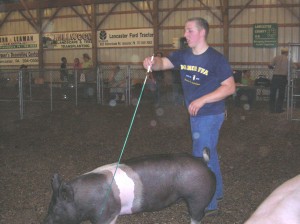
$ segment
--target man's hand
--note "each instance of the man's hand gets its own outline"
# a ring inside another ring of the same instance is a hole
[[[188,108],[188,111],[191,116],[196,116],[199,110],[205,105],[205,102],[202,96],[201,98],[199,98],[191,102]]]

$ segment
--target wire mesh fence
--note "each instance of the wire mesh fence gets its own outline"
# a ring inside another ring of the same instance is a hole
[[[20,117],[22,119],[30,103],[39,102],[45,102],[49,104],[49,110],[51,111],[58,107],[63,103],[70,103],[76,106],[82,102],[95,103],[105,105],[110,105],[114,96],[112,95],[110,79],[114,74],[117,65],[103,65],[88,71],[81,69],[74,70],[72,69],[68,70],[67,77],[62,77],[60,69],[13,69],[0,71],[0,101],[15,101],[20,106]],[[121,90],[125,97],[123,104],[128,105],[134,104],[142,85],[146,75],[146,71],[142,66],[134,65],[119,65],[120,77],[124,78],[125,84]],[[152,82],[146,83],[145,93],[143,97],[150,97],[154,98],[161,97],[162,101],[183,104],[183,96],[178,71],[165,71],[164,85],[162,89],[163,93],[160,97],[156,90],[151,89],[153,84]],[[256,68],[246,69],[233,68],[244,72],[250,72],[254,80],[260,77],[271,79],[273,70]],[[268,100],[269,90],[267,87],[257,88],[257,100]],[[119,102],[113,102],[113,105],[118,105]],[[151,101],[155,104],[155,99]],[[84,74],[84,80],[81,79]]]

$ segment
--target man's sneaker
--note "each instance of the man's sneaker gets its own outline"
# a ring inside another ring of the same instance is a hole
[[[206,210],[205,213],[205,217],[210,216],[218,215],[219,214],[219,210],[217,209],[213,210]]]

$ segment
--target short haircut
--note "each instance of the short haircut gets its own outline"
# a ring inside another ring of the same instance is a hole
[[[209,25],[207,21],[208,20],[203,19],[205,18],[199,17],[194,17],[189,19],[188,18],[187,22],[195,21],[198,28],[200,29],[204,29],[206,32],[205,36],[207,37],[209,32]]]

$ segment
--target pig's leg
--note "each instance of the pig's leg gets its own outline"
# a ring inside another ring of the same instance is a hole
[[[201,221],[196,221],[192,219],[191,220],[191,224],[201,224]]]
[[[204,217],[205,212],[205,207],[201,206],[201,202],[202,200],[189,199],[187,201],[189,212],[191,219],[191,224],[200,224],[201,219]]]

